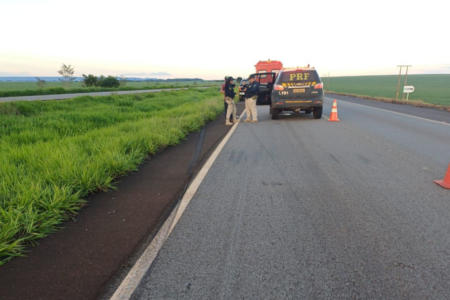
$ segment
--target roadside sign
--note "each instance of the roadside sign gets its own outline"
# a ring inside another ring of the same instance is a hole
[[[415,90],[414,86],[404,86],[404,91],[402,92],[407,94],[407,99],[405,100],[409,100],[409,93],[415,92],[413,91]]]
[[[404,91],[402,92],[406,93],[410,93],[414,92],[415,89],[414,86],[404,86]]]

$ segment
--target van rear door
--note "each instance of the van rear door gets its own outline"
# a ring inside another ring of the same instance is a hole
[[[253,74],[255,77],[255,79],[260,85],[259,93],[257,103],[260,104],[269,104],[270,102],[271,93],[273,88],[276,77],[276,73],[263,73]]]
[[[280,72],[276,83],[277,87],[276,90],[279,91],[279,99],[305,99],[313,97],[317,97],[315,89],[316,84],[320,83],[320,79],[318,75],[316,70],[304,69],[297,69],[293,70],[289,70]],[[278,87],[282,85],[282,88]]]

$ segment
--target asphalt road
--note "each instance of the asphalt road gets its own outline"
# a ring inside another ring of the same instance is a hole
[[[82,93],[68,94],[46,95],[28,96],[6,97],[0,97],[0,102],[28,101],[38,101],[53,100],[57,100],[68,99],[83,96],[108,96],[112,94],[121,94],[119,95],[127,94],[148,93],[166,91],[170,91],[184,89],[186,88],[176,88],[174,89],[163,89],[141,90],[124,91],[110,92],[112,91],[106,92],[100,92]]]
[[[450,125],[343,101],[338,101],[340,123],[331,123],[324,118],[316,121],[309,115],[282,116],[280,120],[271,120],[267,106],[258,107],[260,123],[240,123],[202,183],[188,207],[134,293],[131,299],[450,299],[450,192],[432,182],[436,179],[442,179],[450,161]],[[332,100],[327,98],[324,114],[329,116]]]
[[[326,96],[335,99],[353,103],[357,104],[361,104],[372,107],[377,108],[384,109],[392,111],[429,119],[443,122],[450,123],[450,113],[449,111],[432,108],[419,107],[410,105],[388,103],[386,102],[359,98],[357,97],[341,95],[327,93]]]

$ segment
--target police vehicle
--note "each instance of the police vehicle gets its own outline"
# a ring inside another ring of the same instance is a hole
[[[284,68],[279,72],[274,84],[273,89],[271,89],[271,95],[270,99],[271,103],[270,112],[272,116],[272,119],[278,119],[280,114],[285,111],[293,111],[298,113],[303,110],[307,115],[313,113],[313,119],[320,119],[322,116],[324,97],[323,84],[315,68],[307,66],[308,67],[294,68]]]

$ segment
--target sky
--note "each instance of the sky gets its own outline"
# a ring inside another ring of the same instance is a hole
[[[61,63],[70,64],[75,68],[75,76],[86,74],[137,77],[221,79],[226,75],[245,77],[254,72],[254,65],[260,60],[281,60],[286,68],[310,64],[315,67],[321,76],[374,75],[398,74],[397,65],[404,64],[412,65],[409,74],[434,73],[450,73],[450,53],[448,9],[442,0],[414,1],[391,0],[367,1],[334,0],[312,1],[233,1],[206,1],[102,0],[0,0],[0,76],[57,76]]]

